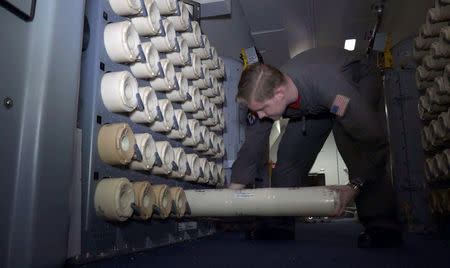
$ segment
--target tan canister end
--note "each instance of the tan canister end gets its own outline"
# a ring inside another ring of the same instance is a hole
[[[160,213],[158,214],[154,214],[153,218],[159,218],[164,219],[168,217],[169,216],[172,209],[172,199],[169,191],[169,187],[168,186],[164,184],[159,184],[161,185],[152,185],[152,189],[156,199],[156,204],[159,209]]]
[[[134,148],[136,141],[133,132],[128,124],[124,123],[118,123],[116,124],[108,124],[101,127],[99,131],[98,136],[97,142],[99,155],[103,162],[107,164],[115,165],[120,164],[128,164],[131,160],[134,154]]]
[[[179,187],[172,187],[168,189],[172,199],[173,200],[175,201],[176,210],[176,213],[171,214],[176,218],[180,218],[184,216],[186,212],[186,204],[187,200],[183,188]]]
[[[135,197],[135,204],[139,207],[140,211],[141,212],[139,216],[137,215],[133,216],[134,219],[146,220],[152,216],[153,211],[153,207],[156,203],[156,199],[154,193],[151,188],[152,187],[150,183],[146,181],[141,181],[139,182],[134,182],[133,185]]]
[[[129,182],[127,178],[113,178],[109,179],[103,179],[97,184],[94,196],[94,203],[96,214],[106,220],[113,221],[125,221],[132,215],[133,211],[130,205],[134,202],[135,195],[134,197],[133,185]]]

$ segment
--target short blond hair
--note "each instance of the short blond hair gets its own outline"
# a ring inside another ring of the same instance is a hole
[[[236,102],[243,105],[247,106],[251,100],[253,95],[254,100],[260,102],[264,101],[273,97],[275,89],[282,85],[286,82],[286,78],[282,72],[276,68],[270,65],[266,64],[257,63],[249,66],[242,72],[240,80],[238,86],[238,92],[236,96]]]

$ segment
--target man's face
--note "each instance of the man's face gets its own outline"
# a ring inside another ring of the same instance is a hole
[[[278,120],[282,115],[286,109],[286,105],[284,101],[284,88],[278,88],[275,92],[274,96],[271,98],[261,102],[255,101],[253,98],[250,102],[248,106],[249,109],[257,114],[260,119],[266,117],[270,118],[274,120]]]

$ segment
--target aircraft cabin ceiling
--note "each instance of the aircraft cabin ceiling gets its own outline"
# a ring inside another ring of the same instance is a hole
[[[376,12],[373,8],[373,4],[384,3],[386,13],[391,1],[361,0],[247,0],[240,0],[240,4],[247,20],[255,45],[260,51],[266,63],[279,66],[288,59],[305,50],[314,47],[334,46],[343,47],[346,39],[357,38],[356,50],[364,53],[367,47],[370,34],[376,23],[377,19]],[[395,3],[395,8],[402,8]]]

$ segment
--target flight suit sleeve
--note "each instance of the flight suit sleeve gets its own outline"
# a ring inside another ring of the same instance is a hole
[[[238,153],[237,157],[232,166],[231,183],[243,184],[246,185],[252,183],[254,179],[258,176],[258,172],[261,167],[263,156],[263,154],[267,149],[270,132],[273,122],[269,120],[259,120],[253,125],[247,125],[246,130],[245,141]]]

